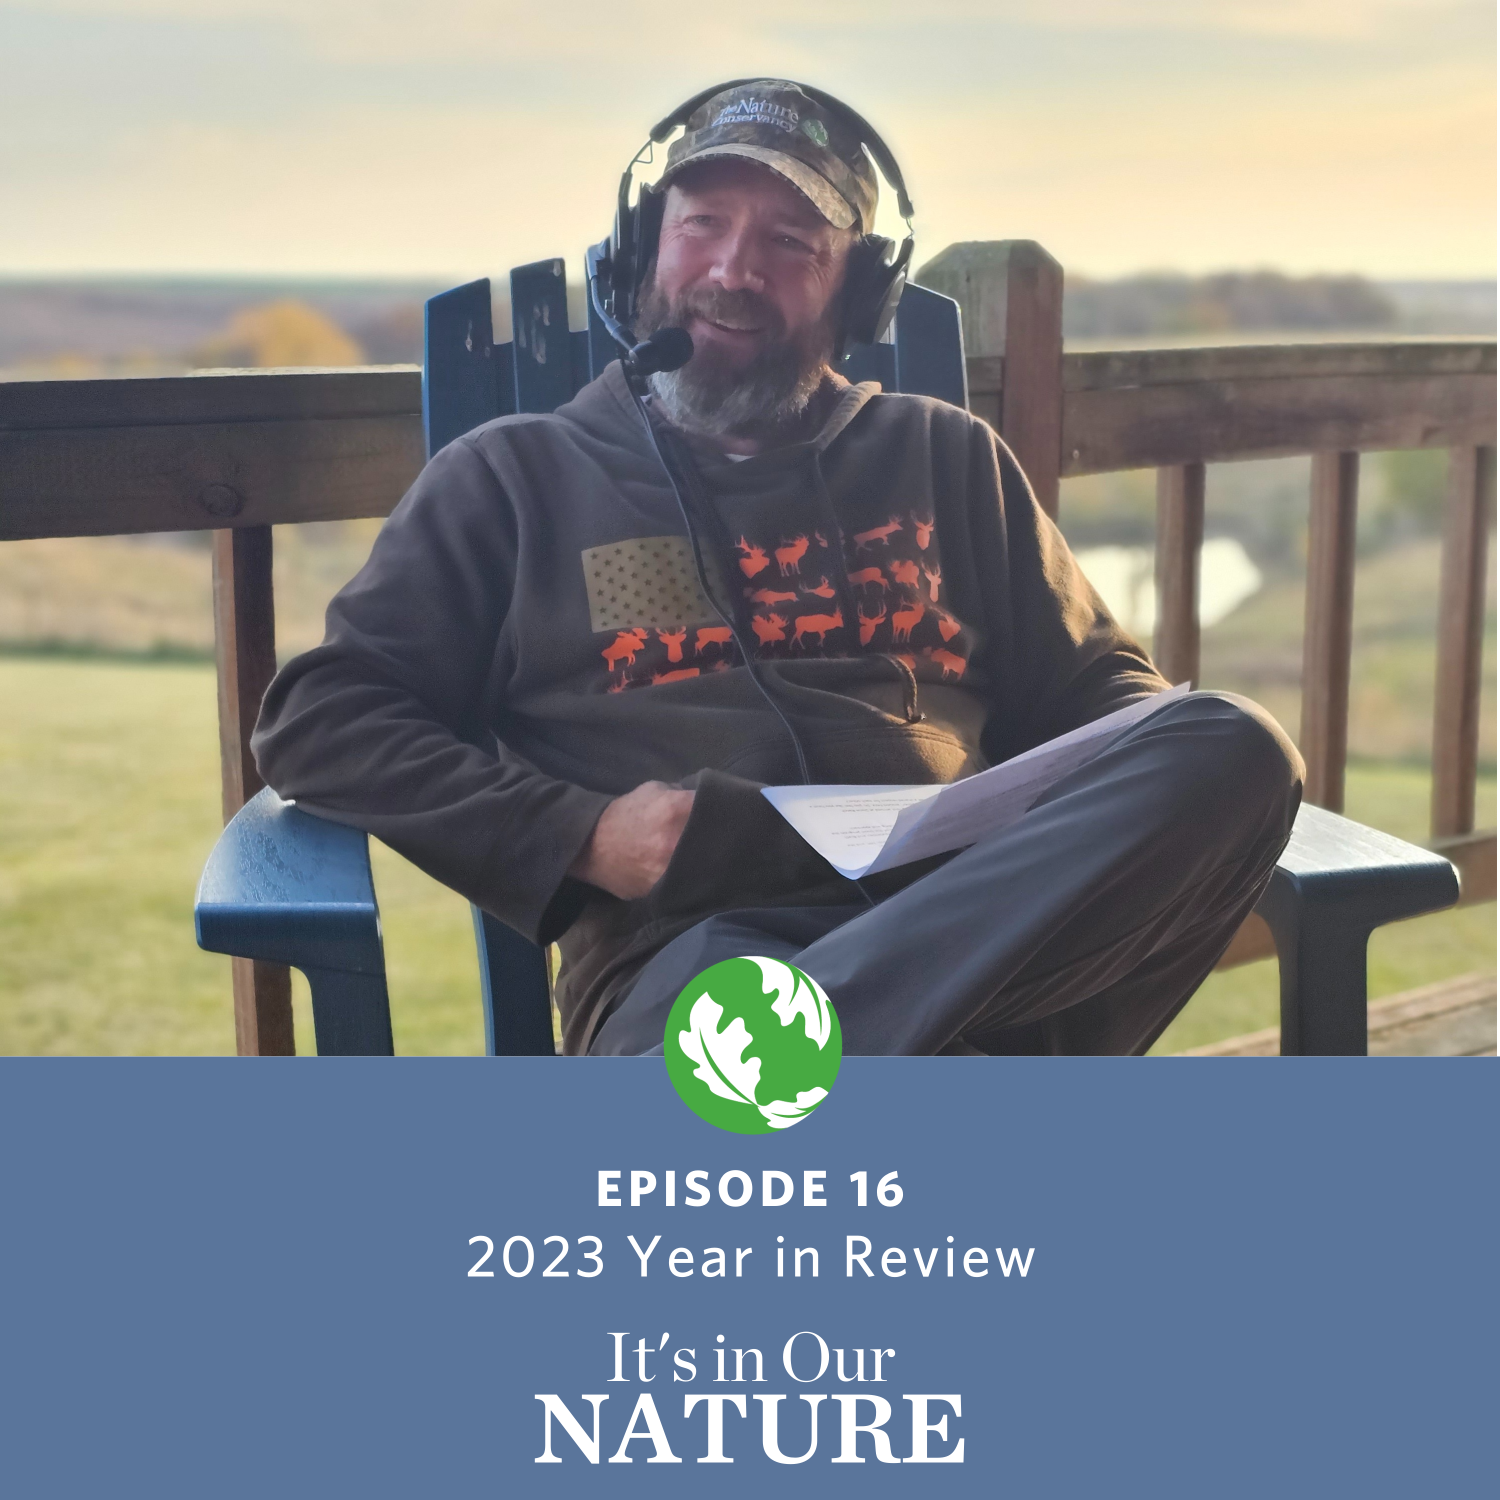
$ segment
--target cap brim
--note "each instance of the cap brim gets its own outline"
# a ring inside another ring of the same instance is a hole
[[[781,175],[809,199],[827,221],[836,228],[845,229],[855,225],[857,216],[849,203],[823,176],[795,157],[749,143],[727,142],[707,147],[676,162],[662,178],[663,185],[688,165],[717,157],[736,157],[754,161]]]

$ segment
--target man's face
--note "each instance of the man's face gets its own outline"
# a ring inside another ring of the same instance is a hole
[[[822,379],[837,333],[838,304],[853,234],[832,227],[803,195],[774,172],[742,160],[716,159],[685,169],[667,190],[654,274],[643,304],[639,331],[643,336],[665,325],[683,326],[695,342],[692,361],[672,377],[653,377],[653,386],[680,420],[706,431],[743,432],[772,427],[798,415]]]
[[[795,338],[823,322],[842,284],[851,236],[834,228],[798,190],[772,170],[731,158],[710,161],[688,170],[668,188],[656,265],[655,287],[670,303],[684,297],[692,307],[694,293],[709,293],[686,326],[697,347],[712,347],[725,362],[743,367],[772,342],[783,337]],[[750,293],[741,312],[716,311],[714,293]]]

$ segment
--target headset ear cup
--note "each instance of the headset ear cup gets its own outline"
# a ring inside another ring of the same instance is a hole
[[[903,243],[891,262],[887,263],[884,269],[884,288],[881,294],[881,300],[873,321],[873,335],[870,342],[875,342],[884,336],[894,319],[907,281],[910,263],[914,249],[914,240],[909,236]]]
[[[846,273],[844,297],[843,343],[871,344],[878,341],[890,325],[903,291],[914,242],[909,238],[898,248],[893,240],[880,235],[866,235],[857,240],[851,249]]]
[[[646,276],[655,261],[665,204],[665,193],[643,186],[635,209],[633,274],[628,290],[630,309],[630,323],[634,322]]]
[[[655,256],[664,206],[664,195],[643,186],[636,204],[625,209],[618,218],[612,265],[612,316],[628,327],[633,327],[639,303],[639,294],[647,271]]]
[[[617,216],[614,233],[609,243],[608,282],[605,291],[605,303],[610,316],[622,322],[629,322],[629,288],[633,283],[633,261],[632,250],[634,209],[628,209]]]

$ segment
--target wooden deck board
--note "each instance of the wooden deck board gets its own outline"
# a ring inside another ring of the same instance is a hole
[[[1495,973],[1474,973],[1374,1001],[1369,1006],[1369,1051],[1371,1056],[1495,1056],[1497,1048],[1497,985]],[[1183,1056],[1273,1056],[1279,1054],[1280,1030],[1274,1027],[1183,1052]]]

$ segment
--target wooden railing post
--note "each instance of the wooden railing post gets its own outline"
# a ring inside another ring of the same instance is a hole
[[[1041,508],[1054,520],[1057,516],[1062,447],[1062,340],[1063,267],[1035,241],[1008,241],[1004,265],[1003,337],[1004,379],[1000,398],[999,431],[1025,473]]]
[[[1188,681],[1197,686],[1200,666],[1199,579],[1204,527],[1205,467],[1201,462],[1158,469],[1157,494],[1156,570],[1157,611],[1153,655],[1159,670],[1173,684]]]
[[[1485,614],[1489,525],[1496,482],[1496,448],[1485,446],[1450,449],[1441,570],[1433,747],[1432,832],[1437,839],[1470,832],[1474,829],[1483,624]]]
[[[219,716],[223,815],[226,822],[264,786],[251,755],[249,741],[263,697],[275,671],[274,600],[272,582],[272,527],[247,526],[213,532],[213,592]],[[241,1055],[291,1055],[295,1054],[289,969],[236,957],[231,960],[237,1052]]]
[[[1306,800],[1336,812],[1343,810],[1351,652],[1359,454],[1355,451],[1313,455],[1306,594],[1300,749],[1307,766]]]
[[[960,243],[949,247],[921,269],[923,284],[958,301],[962,310],[965,352],[969,363],[970,409],[993,424],[1020,464],[1043,511],[1056,519],[1063,438],[1063,271],[1061,265],[1033,240]]]

